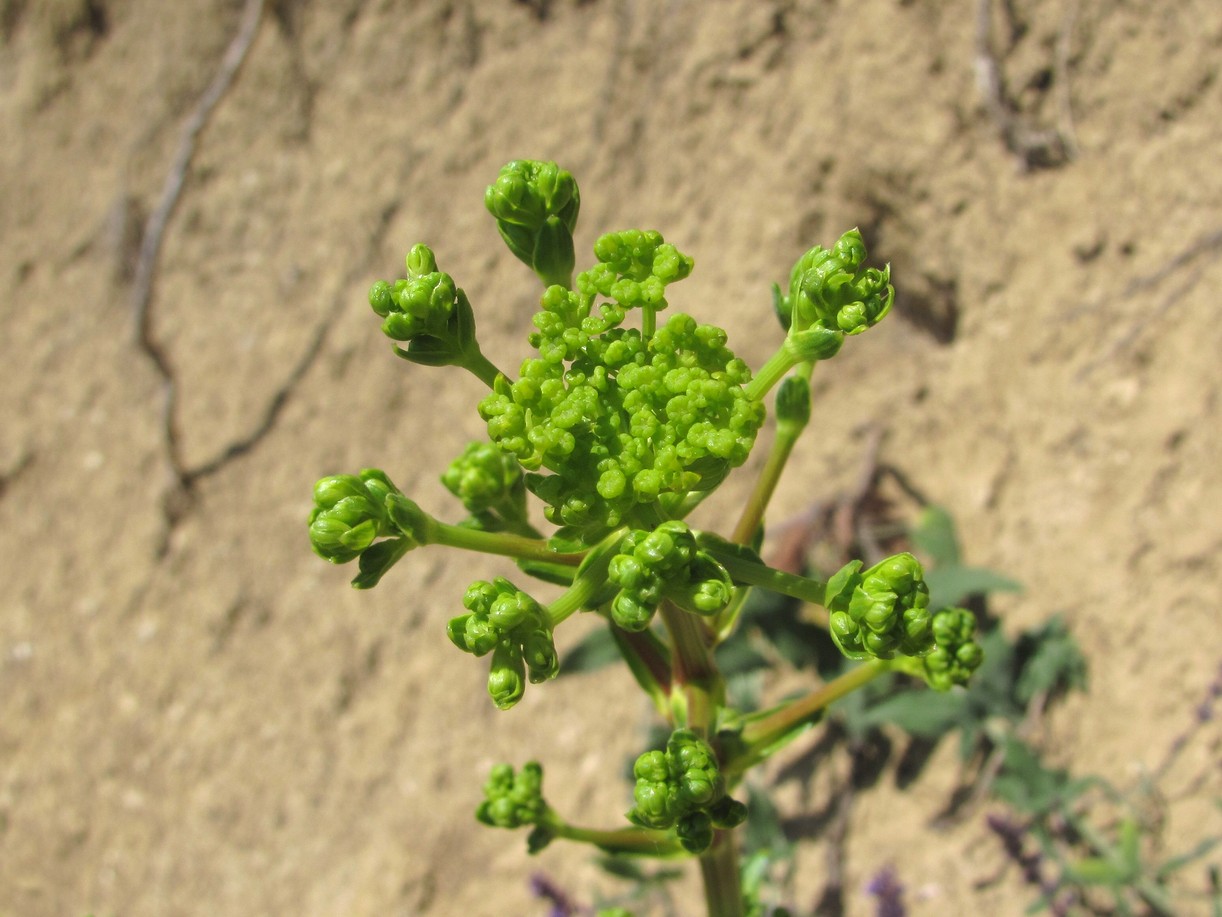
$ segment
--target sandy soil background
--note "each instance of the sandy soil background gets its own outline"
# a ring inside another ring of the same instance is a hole
[[[625,674],[610,671],[532,690],[518,709],[499,715],[482,692],[484,667],[450,648],[441,631],[473,573],[469,558],[420,551],[367,594],[309,552],[303,521],[317,476],[375,465],[439,515],[458,511],[436,476],[482,426],[472,407],[480,385],[395,360],[363,298],[371,279],[396,275],[409,244],[426,239],[475,304],[484,348],[501,365],[518,362],[535,289],[482,210],[482,190],[508,158],[554,158],[575,173],[584,191],[578,250],[609,229],[653,226],[696,258],[697,270],[672,297],[677,307],[725,324],[737,352],[757,366],[778,343],[767,290],[806,248],[859,224],[901,291],[897,314],[818,374],[818,426],[781,486],[792,506],[849,485],[861,458],[863,421],[886,426],[885,456],[960,521],[970,562],[1005,570],[1028,588],[1001,608],[1015,630],[1061,612],[1089,653],[1092,689],[1055,712],[1046,738],[1053,761],[1124,785],[1155,766],[1191,720],[1222,659],[1222,444],[1219,432],[1222,254],[1222,6],[1213,1],[1012,0],[991,31],[1006,105],[994,109],[977,82],[977,4],[964,1],[282,0],[262,6],[246,58],[198,133],[160,247],[145,309],[134,307],[140,247],[191,118],[243,22],[236,0],[3,0],[0,4],[0,366],[0,915],[543,914],[525,879],[537,867],[575,891],[608,885],[583,851],[555,848],[531,862],[519,837],[479,829],[470,815],[490,763],[542,757],[556,808],[613,825],[629,803],[628,786],[610,778],[639,743],[647,713]],[[948,782],[935,769],[910,792],[872,791],[855,808],[846,860],[849,914],[872,913],[861,883],[889,862],[907,883],[912,914],[1019,914],[1032,897],[1015,876],[977,892],[1005,859],[979,816],[936,834],[929,824]],[[1179,850],[1220,829],[1219,729],[1207,726],[1166,779],[1166,843]],[[802,886],[815,896],[823,860],[817,843],[803,855]]]

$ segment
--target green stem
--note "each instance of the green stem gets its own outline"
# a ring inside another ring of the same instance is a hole
[[[711,736],[719,707],[724,701],[724,680],[714,662],[704,625],[696,616],[679,608],[669,601],[662,601],[659,611],[672,638],[674,681],[682,690],[686,726],[704,738]],[[733,832],[717,830],[713,845],[699,859],[709,917],[744,917],[739,863]]]
[[[779,427],[764,465],[732,535],[732,540],[741,544],[751,544],[762,523],[767,506],[774,492],[784,467],[796,443],[798,431]]]
[[[762,399],[774,385],[780,381],[788,371],[800,361],[784,343],[760,369],[743,390],[750,400],[758,401]]]
[[[546,826],[558,837],[577,842],[592,844],[611,854],[634,855],[654,857],[671,857],[684,855],[685,851],[676,839],[666,831],[633,827],[613,830],[603,830],[584,828],[562,822],[557,818]]]
[[[711,544],[704,549],[723,565],[736,584],[757,586],[821,606],[824,602],[827,584],[812,578],[791,574],[719,549]]]
[[[501,371],[482,354],[477,347],[475,351],[462,365],[469,371],[483,382],[491,389],[498,375],[502,375]]]
[[[488,532],[442,522],[434,519],[428,533],[430,543],[524,560],[572,566],[578,566],[584,558],[584,554],[565,554],[551,550],[546,541],[505,532]]]
[[[673,682],[682,689],[683,717],[676,717],[704,739],[711,734],[719,702],[724,694],[724,682],[713,660],[703,624],[696,616],[675,606],[671,601],[663,600],[658,609],[671,636],[673,663]]]
[[[807,363],[794,374],[794,392],[804,392],[802,400],[785,399],[786,388],[783,384],[774,409],[777,419],[776,432],[765,465],[756,481],[754,489],[743,510],[731,540],[741,544],[749,544],[755,539],[782,472],[795,445],[809,421],[809,380],[814,368],[814,363]]]
[[[715,832],[713,844],[700,858],[701,874],[704,888],[708,917],[745,917],[736,839],[733,831],[719,830]]]
[[[890,664],[882,660],[874,660],[854,668],[797,699],[747,723],[738,738],[739,747],[723,768],[727,783],[732,784],[748,769],[766,758],[778,748],[818,721],[828,706],[882,674],[890,670]]]
[[[562,622],[589,602],[604,583],[582,576],[576,579],[571,587],[557,599],[547,605],[547,611],[553,628]]]
[[[654,335],[656,328],[656,309],[649,306],[642,306],[642,336],[645,341],[650,340]]]
[[[553,628],[559,624],[581,608],[589,604],[607,583],[607,569],[625,532],[622,528],[611,533],[581,557],[581,564],[571,587],[547,607]]]

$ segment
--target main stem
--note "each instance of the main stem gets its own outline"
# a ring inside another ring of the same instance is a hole
[[[703,881],[708,917],[745,917],[736,836],[733,830],[716,830],[712,846],[700,858],[701,877]]]
[[[724,679],[717,668],[702,623],[696,616],[677,607],[668,601],[662,601],[660,612],[671,637],[673,649],[673,677],[676,687],[683,692],[687,726],[705,738],[710,738],[715,730],[717,710],[724,697]],[[717,830],[711,847],[700,858],[700,867],[709,917],[745,917],[738,854],[733,831]]]

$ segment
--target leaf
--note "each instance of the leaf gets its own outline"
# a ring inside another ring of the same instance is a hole
[[[1066,878],[1073,882],[1086,885],[1118,886],[1129,882],[1132,878],[1122,865],[1103,857],[1090,857],[1066,865],[1064,872]]]
[[[966,692],[937,693],[923,690],[901,692],[867,708],[856,720],[855,726],[863,729],[884,724],[892,724],[915,736],[928,739],[938,739],[954,728],[966,725],[972,717]]]
[[[1215,837],[1205,839],[1189,851],[1171,858],[1160,865],[1155,874],[1157,879],[1163,879],[1169,876],[1209,853],[1212,849],[1222,842],[1222,837]]]
[[[826,632],[801,617],[797,600],[765,589],[751,589],[742,609],[738,628],[722,646],[726,647],[737,642],[746,641],[748,631],[757,630],[789,664],[797,668],[815,665],[823,675],[822,666],[829,661],[838,666],[844,660]]]
[[[516,564],[524,573],[544,582],[565,587],[571,586],[576,573],[575,568],[570,565],[560,564],[543,561],[516,559]]]
[[[972,595],[1000,592],[1021,592],[1023,587],[1018,582],[985,568],[954,565],[930,570],[925,573],[925,580],[930,590],[930,607],[935,608],[961,604]]]
[[[622,659],[621,655],[610,629],[606,627],[601,627],[592,631],[565,653],[559,675],[569,675],[597,670]]]
[[[597,865],[611,876],[643,886],[656,885],[683,877],[683,870],[671,868],[661,868],[648,872],[640,866],[638,860],[625,855],[607,855],[596,858]]]
[[[756,852],[769,851],[776,855],[786,855],[790,850],[790,842],[784,832],[780,813],[767,793],[748,785],[746,802],[748,813],[743,833],[744,853],[749,855]]]
[[[770,661],[745,639],[731,639],[716,648],[716,659],[718,668],[724,676],[728,678],[743,675],[772,667]]]
[[[581,531],[578,527],[565,526],[556,530],[548,539],[548,547],[558,553],[580,553],[589,547],[582,535]]]
[[[1002,770],[995,780],[993,787],[996,796],[1023,814],[1044,815],[1068,803],[1098,781],[1094,778],[1072,778],[1066,770],[1046,767],[1035,750],[1012,735],[1006,735],[1003,742],[1004,760]]]
[[[1025,657],[1015,688],[1016,696],[1024,706],[1033,698],[1041,694],[1074,689],[1085,690],[1087,683],[1087,663],[1076,641],[1060,616],[1048,620],[1039,630],[1026,632],[1020,637],[1018,651],[1020,658]]]
[[[947,510],[931,504],[922,511],[916,525],[910,532],[910,537],[915,547],[922,553],[928,556],[934,567],[948,567],[959,566],[961,557],[953,519]]]

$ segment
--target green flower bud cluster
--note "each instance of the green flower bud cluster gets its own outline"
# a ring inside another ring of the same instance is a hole
[[[365,469],[358,476],[338,475],[323,477],[314,486],[314,506],[309,517],[309,531],[312,547],[318,555],[334,563],[346,563],[355,559],[378,538],[391,534],[393,530],[384,506],[385,498],[396,489],[385,474],[375,469]]]
[[[511,765],[503,763],[494,766],[483,789],[485,798],[477,807],[476,816],[479,821],[488,826],[513,829],[536,824],[547,815],[549,808],[542,795],[543,770],[538,762],[528,762],[516,773]]]
[[[525,488],[521,469],[516,461],[491,442],[480,441],[469,443],[461,456],[451,462],[441,479],[445,487],[458,498],[472,515],[469,524],[490,531],[519,527],[526,521]]]
[[[485,205],[495,219],[501,236],[514,255],[534,270],[546,286],[557,284],[567,287],[572,276],[575,260],[572,233],[576,225],[580,204],[578,187],[572,175],[552,162],[517,160],[502,167],[496,181],[486,189]]]
[[[742,388],[750,379],[750,369],[726,347],[726,332],[678,313],[651,335],[619,327],[627,308],[616,302],[604,302],[593,315],[595,295],[551,287],[544,295],[531,340],[540,357],[524,361],[517,383],[500,378],[479,406],[492,440],[532,472],[545,467],[555,474],[527,474],[526,486],[547,504],[546,517],[588,546],[619,525],[632,522],[635,511],[664,497],[712,488],[748,456],[764,417],[763,404],[751,400]],[[642,521],[657,517],[644,511]]]
[[[932,617],[932,633],[937,647],[922,659],[925,680],[933,689],[947,691],[954,685],[965,685],[970,676],[983,662],[984,655],[981,646],[975,641],[976,619],[972,612],[963,608],[953,607],[939,610]]]
[[[477,581],[467,589],[463,602],[469,613],[453,618],[448,624],[448,636],[457,647],[478,657],[492,653],[488,690],[497,708],[504,710],[514,706],[524,694],[527,676],[534,685],[553,678],[559,673],[559,660],[553,641],[551,621],[545,609],[526,593],[519,590],[507,579],[498,576],[493,582]]]
[[[473,312],[464,292],[457,288],[451,275],[438,271],[434,253],[425,244],[416,244],[406,257],[407,276],[391,283],[381,279],[371,286],[368,298],[372,310],[383,318],[382,331],[393,340],[407,343],[407,349],[395,346],[396,353],[406,359],[424,365],[463,365],[471,363],[479,351],[475,339],[475,326]]]
[[[795,335],[817,325],[831,331],[848,335],[861,333],[881,320],[891,308],[894,297],[889,265],[881,269],[863,267],[867,254],[861,233],[855,229],[844,234],[830,250],[816,246],[803,255],[792,269],[788,294],[782,297],[779,290],[774,290],[774,303],[783,324]]]
[[[640,755],[634,765],[634,807],[626,814],[630,821],[641,827],[656,829],[675,828],[680,843],[690,852],[700,854],[713,842],[713,828],[734,828],[746,819],[746,806],[728,796],[712,749],[691,730],[681,729],[673,732],[664,751],[656,750]]]
[[[627,631],[643,631],[648,627],[660,601],[666,597],[685,610],[706,616],[714,615],[726,608],[735,594],[733,583],[725,568],[709,554],[698,549],[694,535],[684,522],[672,520],[662,523],[652,531],[634,530],[625,537],[609,564],[608,581],[620,588],[611,603],[612,618],[617,625]]]
[[[372,588],[384,573],[408,551],[428,541],[432,520],[398,490],[385,473],[377,469],[364,469],[357,475],[335,475],[321,478],[314,487],[314,506],[309,515],[308,527],[312,548],[318,555],[335,564],[347,563],[360,557],[360,573],[352,582],[357,588]]]
[[[910,554],[901,552],[862,572],[860,560],[852,561],[832,577],[827,586],[824,605],[828,609],[831,635],[844,655],[852,659],[880,658],[889,659],[897,655],[923,658],[934,649],[934,638],[928,606],[929,594],[920,563]]]
[[[599,263],[577,277],[578,292],[589,298],[599,295],[615,301],[621,308],[645,307],[660,311],[668,305],[664,295],[666,286],[689,276],[694,264],[693,259],[683,254],[673,245],[666,242],[658,231],[627,230],[604,235],[595,243],[594,251]]]

